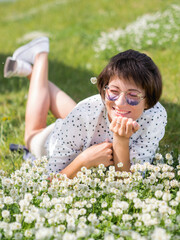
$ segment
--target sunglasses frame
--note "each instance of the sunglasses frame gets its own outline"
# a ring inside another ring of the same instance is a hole
[[[146,97],[144,96],[140,93],[137,95],[139,98],[139,100],[137,104],[130,104],[127,100],[127,93],[131,91],[130,90],[126,91],[120,91],[120,92],[119,96],[118,94],[116,99],[116,96],[114,100],[111,100],[111,99],[106,96],[108,96],[107,91],[108,90],[111,88],[107,85],[104,87],[105,92],[105,96],[108,101],[114,101],[118,100],[118,99],[123,92],[125,95],[125,97],[126,103],[132,106],[137,106],[141,101],[142,100]],[[135,90],[133,91],[137,91],[137,92],[139,91]]]

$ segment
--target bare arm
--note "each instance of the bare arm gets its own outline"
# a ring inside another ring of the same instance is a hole
[[[76,157],[67,167],[63,169],[60,173],[65,174],[66,174],[68,178],[72,178],[76,176],[77,172],[80,171],[83,166],[84,166],[87,168],[96,167],[100,164],[103,163],[106,167],[110,165],[113,165],[114,163],[112,159],[112,143],[104,142],[103,143],[97,144],[94,145],[88,148]]]
[[[110,125],[110,130],[114,133],[113,136],[113,157],[115,168],[116,170],[121,171],[130,171],[130,164],[129,145],[129,140],[133,133],[135,133],[139,128],[139,127],[138,123],[129,118],[130,119],[126,118],[119,117],[114,119],[113,119]],[[123,167],[122,168],[118,168],[117,163],[121,162],[123,163]]]

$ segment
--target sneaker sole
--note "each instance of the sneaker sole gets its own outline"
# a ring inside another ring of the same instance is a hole
[[[15,59],[17,59],[18,58],[28,50],[31,48],[35,47],[34,46],[39,44],[40,43],[45,42],[49,42],[49,39],[46,37],[42,37],[35,39],[19,48],[14,52],[13,57]]]
[[[6,78],[10,78],[13,74],[13,72],[16,68],[17,64],[16,59],[15,61],[12,57],[8,57],[6,60],[4,68],[4,77]]]

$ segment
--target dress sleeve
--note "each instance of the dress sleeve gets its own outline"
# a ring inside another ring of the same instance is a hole
[[[162,139],[165,133],[165,127],[167,123],[167,115],[166,111],[159,102],[152,109],[146,110],[144,114],[142,116],[138,121],[140,125],[140,129],[136,133],[131,140],[132,140],[132,144],[130,146],[130,158],[131,164],[148,162],[152,163],[153,158],[159,145],[160,140]]]
[[[67,118],[62,120],[62,119],[57,120],[53,131],[51,135],[48,140],[47,146],[48,158],[49,159],[48,166],[48,171],[58,173],[68,165],[79,155],[82,150],[84,142],[85,136],[85,132],[87,131],[86,120],[84,116],[82,118],[82,113],[83,109],[75,108],[67,117]]]

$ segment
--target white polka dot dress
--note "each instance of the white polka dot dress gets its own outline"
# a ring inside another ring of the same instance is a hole
[[[109,124],[110,124],[104,103],[102,101],[101,96],[97,94],[80,102],[65,119],[59,119],[56,121],[55,126],[47,141],[45,146],[49,160],[48,167],[49,172],[59,172],[63,169],[79,155],[83,151],[92,145],[104,142],[106,140],[112,143],[113,133],[109,129]],[[157,103],[154,107],[148,110],[144,111],[141,117],[137,121],[141,127],[130,139],[129,147],[130,149],[130,158],[131,164],[138,162],[142,163],[146,161],[151,162],[160,141],[164,135],[165,131],[165,127],[167,120],[167,115],[165,110],[161,104]]]

